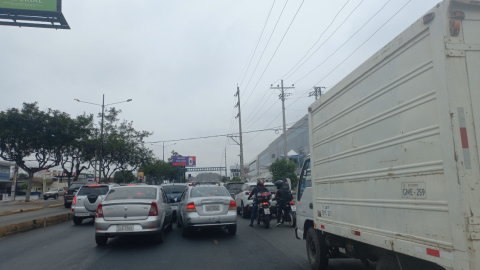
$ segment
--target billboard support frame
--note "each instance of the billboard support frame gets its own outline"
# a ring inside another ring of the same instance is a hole
[[[0,8],[0,25],[10,26],[27,27],[43,28],[66,29],[71,29],[62,12],[62,0],[57,0],[57,11],[46,11],[36,10],[22,9]],[[4,20],[12,20],[12,22],[6,21]],[[27,22],[17,22],[19,21],[29,21]],[[43,24],[45,23],[51,23],[49,24]],[[37,22],[39,23],[32,23]]]

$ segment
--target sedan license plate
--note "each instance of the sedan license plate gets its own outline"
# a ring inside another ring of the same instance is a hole
[[[264,208],[264,213],[266,214],[270,214],[270,209],[268,208]]]
[[[291,206],[291,210],[294,211],[296,211],[296,206]]]
[[[134,231],[134,225],[117,225],[117,232],[130,232]]]
[[[218,205],[207,205],[205,208],[205,210],[210,212],[211,211],[220,211],[220,206]]]
[[[89,216],[89,213],[75,213],[75,216]]]

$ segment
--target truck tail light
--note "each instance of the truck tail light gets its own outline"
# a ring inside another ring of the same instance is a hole
[[[156,202],[152,202],[149,212],[149,215],[147,216],[158,216],[158,208]]]
[[[96,218],[101,218],[99,217],[103,218],[104,217],[103,212],[103,208],[101,203],[100,203],[97,208],[96,213]]]
[[[196,212],[196,208],[194,202],[191,202],[187,204],[187,208],[186,211],[189,212]]]
[[[237,210],[236,207],[236,202],[234,201],[230,201],[229,210]]]

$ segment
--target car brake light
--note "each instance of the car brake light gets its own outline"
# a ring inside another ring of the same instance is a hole
[[[263,205],[267,205],[269,203],[267,202],[263,202]]]
[[[97,208],[96,213],[96,218],[104,217],[103,212],[103,208],[101,203],[100,203]]]
[[[295,204],[294,201],[292,201],[288,204],[293,205]]]
[[[237,210],[236,207],[236,202],[234,201],[230,201],[229,211],[230,210]]]
[[[73,200],[72,205],[76,205],[76,196],[74,196]]]
[[[149,216],[158,216],[158,208],[156,202],[152,202],[149,213],[148,217]]]
[[[65,190],[64,194],[67,195],[68,194],[68,190]]]
[[[88,187],[101,187],[101,185],[88,185]]]
[[[196,212],[196,210],[194,202],[191,202],[187,204],[187,208],[186,211],[189,212]]]

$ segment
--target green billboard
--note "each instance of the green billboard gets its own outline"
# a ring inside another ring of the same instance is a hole
[[[0,0],[0,8],[19,9],[26,10],[49,11],[57,11],[57,0]]]

